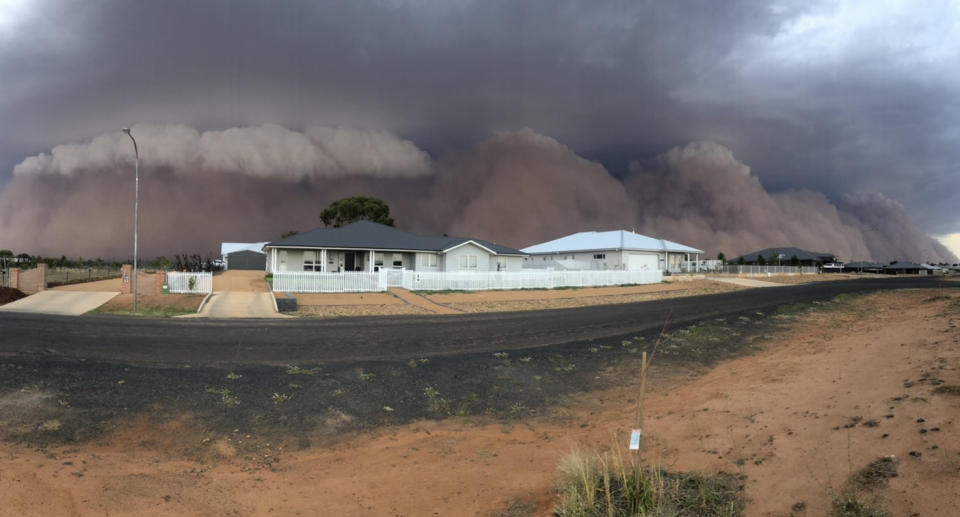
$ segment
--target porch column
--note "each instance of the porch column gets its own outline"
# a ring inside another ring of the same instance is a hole
[[[695,253],[696,267],[696,271],[698,274],[699,270],[699,253],[697,253],[696,255]]]
[[[277,262],[277,249],[275,248],[271,248],[271,272],[276,274],[279,270]]]
[[[325,249],[321,249],[321,272],[327,272],[327,250]]]
[[[369,250],[369,264],[368,271],[373,273],[374,269],[375,255],[374,250]]]

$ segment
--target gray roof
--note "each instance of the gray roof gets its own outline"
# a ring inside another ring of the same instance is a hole
[[[927,264],[920,264],[912,262],[897,262],[897,263],[888,265],[883,268],[886,270],[898,270],[917,269],[934,270],[938,268]]]
[[[420,236],[392,227],[364,220],[346,226],[335,228],[321,227],[266,244],[266,247],[365,249],[403,251],[422,251],[441,252],[471,241],[489,249],[499,255],[527,255],[518,250],[479,239],[443,236]]]
[[[845,269],[879,269],[885,267],[885,264],[877,262],[861,261],[856,262],[852,262],[844,264]]]
[[[743,255],[742,258],[747,262],[754,262],[761,256],[766,259],[780,255],[782,260],[790,260],[795,254],[800,261],[826,261],[831,260],[836,256],[831,253],[825,253],[813,252],[793,247],[775,247],[769,248]],[[735,261],[740,257],[732,259]]]
[[[550,241],[526,247],[522,251],[533,254],[559,254],[577,251],[610,250],[630,250],[664,252],[695,253],[703,253],[703,251],[692,247],[623,230],[613,231],[590,231],[576,233]]]

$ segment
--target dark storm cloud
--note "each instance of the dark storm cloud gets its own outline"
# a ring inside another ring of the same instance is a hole
[[[291,128],[351,127],[406,139],[445,163],[468,153],[493,132],[529,127],[570,147],[574,154],[598,161],[619,180],[629,176],[628,162],[648,163],[669,149],[700,140],[715,141],[731,149],[769,191],[808,190],[821,193],[830,204],[876,192],[899,202],[924,231],[937,234],[960,232],[958,114],[956,9],[945,2],[925,2],[923,10],[880,2],[701,2],[443,1],[256,2],[252,1],[76,2],[40,0],[0,15],[0,185],[24,159],[68,142],[83,142],[133,123],[183,124],[201,131],[278,124]]]

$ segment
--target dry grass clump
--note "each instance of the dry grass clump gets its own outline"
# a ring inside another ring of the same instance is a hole
[[[623,460],[619,452],[602,454],[574,451],[562,459],[559,469],[558,501],[553,511],[560,517],[680,516],[740,516],[744,508],[743,487],[739,479],[729,474],[708,475],[700,473],[673,473],[659,468],[643,469],[639,472],[640,480],[638,484],[634,467]]]
[[[890,513],[884,509],[883,501],[879,491],[888,486],[889,479],[898,476],[897,471],[899,460],[893,456],[879,458],[851,476],[844,490],[833,500],[831,516],[836,517],[890,517]]]

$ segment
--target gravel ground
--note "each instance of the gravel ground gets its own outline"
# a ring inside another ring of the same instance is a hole
[[[447,306],[461,311],[474,313],[541,310],[630,303],[736,291],[743,289],[742,287],[710,281],[698,281],[677,285],[657,284],[665,288],[629,294],[594,296],[585,296],[581,290],[537,291],[547,296],[532,299],[516,300],[483,301],[471,302],[467,301],[445,302]],[[468,295],[464,295],[460,300],[468,300]]]

